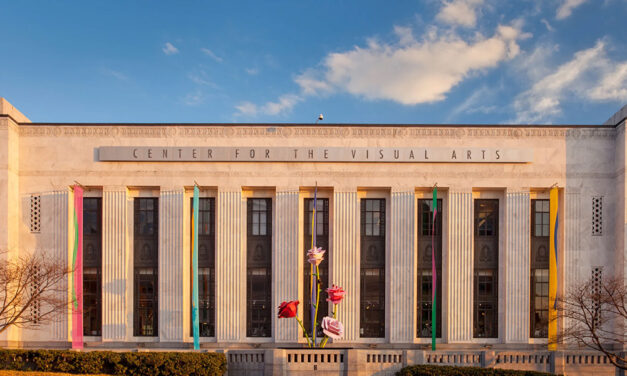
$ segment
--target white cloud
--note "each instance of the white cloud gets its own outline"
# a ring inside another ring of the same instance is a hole
[[[615,69],[606,73],[600,81],[599,85],[591,90],[588,94],[590,99],[602,101],[606,100],[626,102],[627,100],[627,62],[623,62],[618,64]]]
[[[380,42],[370,39],[365,47],[355,47],[349,51],[331,53],[323,59],[320,67],[308,69],[293,79],[299,86],[300,92],[280,96],[277,101],[254,106],[249,102],[245,102],[235,107],[240,114],[252,115],[259,114],[276,115],[289,110],[308,96],[319,95],[326,95],[336,92],[344,92],[371,100],[389,100],[406,105],[413,105],[444,100],[453,87],[469,77],[498,66],[502,62],[514,58],[521,51],[516,41],[530,36],[520,31],[521,22],[515,22],[510,26],[500,25],[490,38],[476,33],[470,41],[465,40],[453,30],[440,31],[437,27],[431,27],[422,40],[415,39],[411,28],[397,26],[394,30],[397,37],[397,43]]]
[[[296,79],[304,93],[309,94],[318,90],[330,87],[372,100],[382,99],[395,101],[407,105],[434,102],[445,99],[446,95],[452,88],[471,75],[496,66],[501,62],[512,58],[518,54],[520,48],[516,42],[521,36],[520,31],[512,26],[499,26],[495,34],[489,38],[478,36],[470,43],[453,33],[439,35],[436,31],[429,34],[425,40],[409,42],[407,38],[401,38],[404,44],[381,44],[371,40],[366,48],[356,47],[350,51],[329,54],[324,61],[321,77],[316,82],[308,72]]]
[[[199,85],[209,86],[210,87],[215,88],[219,87],[216,84],[209,80],[208,74],[203,70],[200,70],[200,71],[188,74],[188,78],[193,82]]]
[[[203,103],[205,98],[204,95],[201,90],[197,90],[195,91],[187,94],[183,99],[183,103],[189,106],[195,106]]]
[[[214,53],[214,52],[207,48],[201,48],[201,51],[206,55],[210,57],[217,62],[223,62],[223,58],[222,58]]]
[[[169,42],[166,42],[162,50],[166,55],[170,55],[177,54],[179,51],[176,47]]]
[[[480,113],[487,114],[498,111],[498,107],[494,105],[486,105],[487,102],[494,101],[499,89],[497,88],[491,88],[486,86],[482,86],[469,95],[464,101],[450,112],[446,121],[450,122],[457,118],[459,115],[466,114]]]
[[[260,106],[250,102],[243,102],[235,106],[238,113],[235,115],[254,116],[261,114],[274,116],[291,111],[293,107],[304,99],[302,96],[294,94],[286,94],[281,96],[274,102],[266,102],[265,104]]]
[[[515,123],[533,123],[550,121],[562,113],[562,105],[564,101],[572,98],[583,99],[590,101],[619,101],[623,102],[627,100],[627,61],[619,62],[613,61],[606,56],[605,42],[601,40],[596,43],[594,47],[576,52],[572,60],[561,65],[551,72],[536,80],[530,89],[518,95],[514,102],[514,107],[517,113]]]
[[[259,73],[259,69],[257,68],[244,68],[245,72],[250,75],[257,75]]]
[[[547,20],[543,18],[541,21],[545,26],[549,32],[555,31],[554,30],[554,29]]]
[[[442,22],[453,25],[458,25],[466,27],[475,27],[477,19],[476,12],[476,8],[483,4],[483,0],[451,0],[449,1],[443,0],[443,6],[440,11],[436,16],[437,19]]]
[[[119,80],[123,81],[128,79],[128,77],[124,74],[118,71],[113,70],[108,68],[105,68],[101,69],[102,74],[113,77]]]
[[[258,106],[253,103],[249,102],[243,102],[239,104],[235,106],[235,107],[239,114],[247,116],[256,116],[258,112]]]
[[[569,17],[572,13],[575,8],[578,7],[587,1],[588,0],[563,0],[562,4],[561,4],[557,10],[556,15],[556,19],[561,20]]]

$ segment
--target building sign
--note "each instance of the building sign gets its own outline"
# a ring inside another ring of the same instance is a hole
[[[396,148],[386,147],[279,147],[174,147],[150,147],[142,146],[132,147],[103,146],[98,149],[98,161],[151,162],[402,162],[493,163],[527,163],[533,161],[533,150],[527,149],[493,148],[477,148],[417,147],[413,148],[407,147]]]

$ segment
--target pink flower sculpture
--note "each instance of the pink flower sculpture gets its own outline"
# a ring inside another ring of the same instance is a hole
[[[311,264],[317,266],[323,261],[323,256],[326,251],[324,250],[320,247],[314,247],[314,248],[307,251],[307,256],[308,260],[307,261]]]
[[[329,337],[335,339],[341,339],[344,333],[344,329],[343,324],[339,321],[333,318],[327,316],[323,318],[321,325],[324,333]]]
[[[336,286],[337,285],[332,285],[332,287],[326,289],[327,295],[328,293],[328,297],[327,301],[331,302],[333,304],[339,304],[342,300],[345,294],[345,292],[342,287]]]

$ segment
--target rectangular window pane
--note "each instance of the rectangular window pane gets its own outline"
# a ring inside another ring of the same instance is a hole
[[[498,338],[498,256],[499,252],[498,221],[499,201],[494,199],[476,199],[474,203],[475,228],[474,251],[474,271],[473,334],[475,338]]]

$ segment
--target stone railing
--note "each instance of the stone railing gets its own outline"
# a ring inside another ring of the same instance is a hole
[[[417,364],[476,367],[523,370],[587,376],[592,375],[616,375],[616,370],[607,357],[599,353],[573,351],[559,352],[537,351],[449,350],[441,351],[380,349],[256,349],[254,350],[226,350],[229,376],[252,375],[309,375],[313,372],[317,375],[344,375],[355,376],[378,375],[393,375],[405,366]]]

